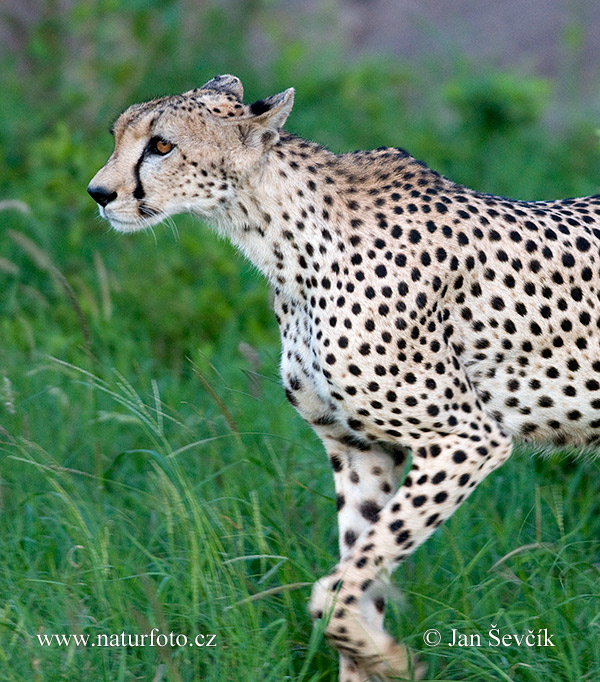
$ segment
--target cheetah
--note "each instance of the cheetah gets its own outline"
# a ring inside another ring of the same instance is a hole
[[[315,584],[310,603],[312,618],[326,618],[325,635],[340,653],[340,682],[423,676],[423,667],[384,630],[380,582],[439,527],[489,474],[509,458],[514,440],[578,447],[594,446],[600,439],[600,196],[541,202],[518,201],[472,191],[441,176],[397,147],[338,155],[282,130],[293,104],[294,89],[244,105],[241,80],[225,74],[189,92],[130,106],[114,124],[115,151],[87,188],[105,218],[121,233],[142,230],[173,214],[192,213],[205,220],[243,252],[264,274],[274,289],[274,307],[282,342],[281,374],[287,398],[321,438],[332,466],[337,499],[340,559],[333,571]]]

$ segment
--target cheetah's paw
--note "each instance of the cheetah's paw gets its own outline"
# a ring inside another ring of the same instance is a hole
[[[313,618],[329,618],[325,633],[327,640],[342,653],[343,663],[340,676],[341,682],[387,682],[393,679],[421,680],[425,673],[425,666],[412,657],[405,646],[397,642],[382,629],[373,627],[364,617],[361,611],[362,592],[359,586],[344,578],[337,571],[317,581],[314,585],[309,609]]]

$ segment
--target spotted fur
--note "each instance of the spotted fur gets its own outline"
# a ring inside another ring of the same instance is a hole
[[[418,547],[467,498],[481,480],[510,457],[513,439],[558,445],[594,446],[600,438],[600,196],[545,202],[516,201],[475,192],[445,179],[398,148],[339,155],[281,130],[294,101],[292,89],[248,106],[242,103],[242,85],[234,76],[222,76],[191,92],[130,107],[115,123],[115,151],[88,188],[116,230],[135,231],[175,213],[190,212],[201,216],[239,247],[269,280],[275,290],[275,310],[282,338],[281,374],[288,399],[321,437],[332,465],[337,496],[341,560],[332,573],[316,583],[310,607],[314,618],[328,617],[327,636],[341,653],[340,681],[347,682],[409,674],[408,654],[383,629],[384,602],[377,588],[382,577]],[[170,152],[158,154],[157,140]],[[412,673],[419,678],[423,669],[417,664]]]

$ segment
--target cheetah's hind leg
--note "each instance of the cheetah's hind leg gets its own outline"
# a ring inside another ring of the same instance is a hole
[[[332,573],[314,584],[310,611],[315,617],[320,612],[329,615],[325,635],[342,653],[356,662],[370,674],[390,677],[409,674],[407,650],[384,631],[383,626],[376,627],[364,605],[381,574],[392,570],[430,536],[439,525],[453,513],[485,476],[505,462],[511,453],[512,443],[509,436],[481,410],[476,414],[471,410],[469,427],[472,432],[442,434],[427,432],[420,437],[421,443],[411,464],[411,472],[397,492],[377,513]],[[418,668],[416,677],[421,676]]]

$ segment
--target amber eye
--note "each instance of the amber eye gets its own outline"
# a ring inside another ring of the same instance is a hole
[[[157,138],[152,141],[151,147],[154,152],[161,155],[165,155],[169,153],[174,147],[173,143]]]

